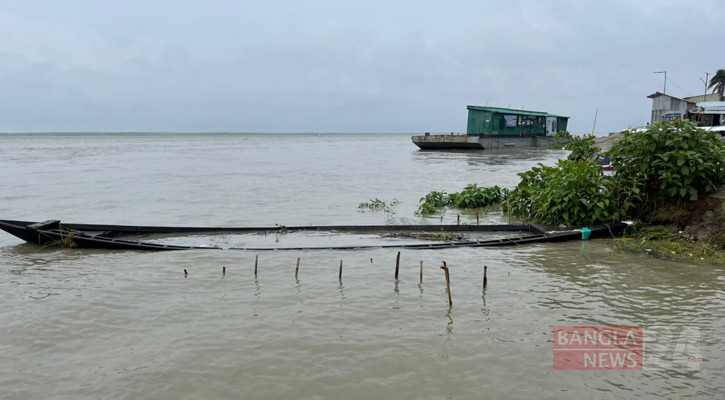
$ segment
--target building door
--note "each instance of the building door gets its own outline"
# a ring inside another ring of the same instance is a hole
[[[555,117],[546,117],[546,134],[547,136],[551,136],[555,135],[558,131],[557,122],[557,118]]]

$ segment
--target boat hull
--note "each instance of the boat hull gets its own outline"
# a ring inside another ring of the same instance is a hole
[[[481,241],[463,241],[436,243],[410,244],[398,244],[371,246],[308,247],[278,248],[229,248],[233,250],[262,251],[305,250],[357,250],[386,248],[425,249],[444,249],[462,247],[495,247],[575,240],[581,240],[581,234],[578,230],[558,231],[550,231],[552,227],[537,225],[428,225],[314,226],[287,227],[283,226],[267,227],[176,227],[78,224],[63,224],[58,220],[39,222],[7,220],[0,220],[1,229],[27,242],[47,247],[153,251],[188,250],[219,250],[219,247],[180,246],[122,239],[130,235],[171,234],[175,235],[209,233],[242,233],[310,231],[347,232],[365,233],[376,232],[424,232],[428,231],[463,232],[520,232],[525,235],[519,237]],[[610,237],[621,234],[626,225],[619,223],[595,225],[591,229],[591,238]]]

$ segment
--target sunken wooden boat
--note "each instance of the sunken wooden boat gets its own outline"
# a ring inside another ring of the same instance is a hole
[[[48,247],[123,250],[160,251],[181,250],[218,250],[223,248],[214,246],[184,246],[147,242],[132,237],[158,235],[272,233],[286,233],[290,232],[319,231],[350,233],[429,232],[520,232],[522,236],[487,240],[468,240],[433,243],[366,245],[361,246],[260,248],[256,247],[231,247],[230,250],[270,251],[295,250],[355,250],[389,248],[420,249],[447,249],[461,247],[489,247],[512,246],[550,242],[558,242],[583,239],[580,229],[563,230],[551,226],[530,224],[520,225],[356,225],[245,227],[177,227],[61,223],[60,219],[40,222],[8,220],[0,220],[1,229],[27,242]],[[590,226],[591,232],[590,238],[615,237],[620,236],[627,225],[623,223],[607,223]]]

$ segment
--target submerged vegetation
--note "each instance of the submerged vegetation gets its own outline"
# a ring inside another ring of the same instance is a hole
[[[478,209],[490,207],[500,204],[508,195],[508,191],[497,186],[487,187],[478,186],[477,184],[469,184],[460,192],[448,193],[444,191],[432,191],[420,199],[420,204],[416,214],[425,216],[433,214],[444,208],[448,207],[460,209]]]
[[[397,232],[384,235],[385,237],[396,238],[411,238],[421,240],[430,240],[448,242],[455,240],[463,240],[465,235],[459,234],[455,234],[455,235],[451,232],[447,232],[442,229],[440,233],[420,232]]]
[[[368,202],[360,203],[357,208],[362,211],[377,211],[389,213],[393,213],[392,208],[400,203],[396,198],[389,202],[386,202],[378,198],[369,200]]]

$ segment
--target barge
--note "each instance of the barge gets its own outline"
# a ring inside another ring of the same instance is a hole
[[[517,147],[548,147],[555,142],[554,135],[559,131],[566,131],[569,117],[536,111],[494,107],[483,107],[467,105],[468,115],[467,130],[466,134],[457,135],[453,134],[443,135],[429,134],[413,136],[411,141],[418,147],[425,150],[490,150]]]

